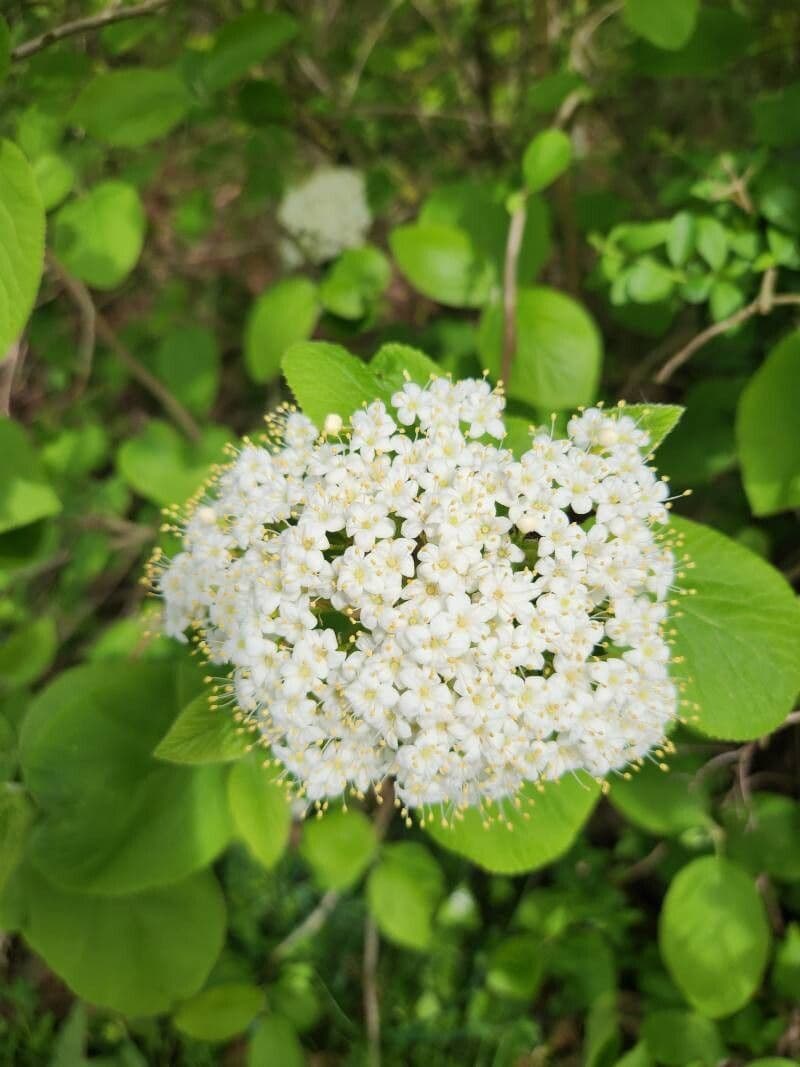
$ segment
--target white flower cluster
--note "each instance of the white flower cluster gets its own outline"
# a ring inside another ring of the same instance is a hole
[[[311,801],[369,788],[391,774],[402,803],[414,807],[442,802],[457,808],[514,795],[527,780],[552,779],[581,768],[599,777],[645,755],[661,742],[677,707],[676,687],[668,675],[669,648],[662,634],[674,560],[651,526],[667,521],[667,486],[645,462],[648,438],[629,416],[590,409],[571,419],[566,440],[533,430],[530,449],[518,461],[502,444],[504,399],[484,381],[435,379],[424,389],[411,382],[393,396],[391,409],[378,401],[355,413],[341,434],[341,419],[330,417],[322,438],[308,419],[293,412],[280,420],[281,442],[269,448],[247,442],[219,478],[215,494],[197,507],[185,527],[183,549],[158,577],[171,635],[199,627],[210,659],[232,665],[236,701]]]
[[[360,172],[346,167],[319,168],[307,179],[287,192],[278,208],[278,220],[290,238],[282,244],[282,254],[288,266],[296,266],[305,261],[320,265],[347,249],[364,245],[372,220],[367,200],[364,177]]]

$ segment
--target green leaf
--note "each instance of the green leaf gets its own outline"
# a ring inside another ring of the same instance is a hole
[[[218,347],[213,333],[201,325],[188,325],[175,328],[163,335],[153,355],[153,368],[157,376],[180,401],[194,414],[207,415],[215,400],[219,386],[220,362]]]
[[[599,794],[599,785],[591,779],[568,776],[557,781],[543,784],[540,790],[530,784],[522,789],[520,809],[512,802],[503,803],[499,811],[496,804],[490,811],[496,818],[485,826],[486,816],[474,808],[467,809],[461,818],[455,819],[452,826],[444,827],[434,818],[426,822],[426,830],[438,843],[466,857],[479,866],[496,873],[517,874],[537,869],[557,858],[567,850],[590,815]]]
[[[503,419],[506,429],[506,435],[503,441],[503,446],[511,450],[516,458],[520,457],[531,448],[531,436],[530,429],[532,424],[531,420],[516,416],[504,414]]]
[[[773,348],[745,388],[740,398],[736,421],[736,435],[744,485],[753,512],[757,515],[769,515],[800,506],[800,435],[797,431],[797,413],[800,402],[800,331],[794,331]]]
[[[373,825],[365,815],[358,811],[345,811],[341,809],[324,814],[321,818],[310,818],[304,823],[301,847],[301,854],[311,868],[317,885],[325,889],[345,889],[356,883],[369,864],[378,845]]]
[[[781,87],[777,92],[760,95],[752,102],[751,107],[757,138],[764,144],[774,147],[782,147],[800,143],[800,81]]]
[[[4,890],[13,872],[23,856],[30,828],[34,818],[33,806],[24,790],[19,784],[7,782],[0,784],[0,894]]]
[[[706,826],[710,820],[708,812],[710,802],[707,789],[695,779],[697,767],[690,765],[683,771],[679,760],[673,760],[667,772],[662,771],[659,766],[647,763],[628,780],[613,779],[609,797],[612,803],[629,821],[651,833],[660,836],[678,835],[691,828]]]
[[[367,899],[370,912],[382,933],[390,940],[404,947],[422,950],[430,943],[433,931],[432,921],[435,910],[443,893],[444,879],[438,863],[424,846],[411,842],[383,846],[379,863],[371,871],[367,884]]]
[[[72,190],[75,180],[74,168],[63,157],[53,153],[46,153],[37,157],[32,164],[32,169],[45,210],[49,211],[58,206]]]
[[[199,764],[226,762],[236,760],[246,754],[252,742],[250,734],[236,722],[230,710],[212,707],[207,694],[201,694],[189,703],[180,713],[156,747],[153,754],[160,759],[176,763]]]
[[[650,1055],[645,1042],[641,1041],[615,1062],[614,1067],[654,1067],[654,1062]]]
[[[289,1021],[280,1015],[272,1015],[259,1023],[249,1043],[246,1058],[246,1067],[305,1067],[305,1056],[295,1029]]]
[[[643,304],[658,303],[670,296],[675,286],[675,280],[671,270],[652,256],[644,255],[633,264],[626,274],[626,285],[627,293],[631,300]]]
[[[255,985],[244,983],[231,983],[211,987],[203,990],[179,1006],[172,1018],[173,1025],[180,1031],[197,1040],[206,1041],[225,1041],[243,1032],[264,1007],[265,999],[264,991]]]
[[[636,421],[637,426],[648,433],[650,440],[649,446],[652,451],[658,448],[667,437],[675,428],[681,419],[686,409],[680,405],[658,404],[643,403],[626,405],[616,408],[620,416],[628,416]]]
[[[666,247],[669,260],[675,267],[680,267],[685,264],[693,252],[695,239],[695,220],[693,215],[686,211],[681,211],[673,217],[670,221]]]
[[[735,864],[721,858],[708,856],[693,861],[679,871],[670,884],[663,904],[659,925],[659,942],[662,956],[672,977],[692,1006],[704,1015],[715,1018],[734,1013],[751,998],[760,985],[769,952],[770,932],[763,902],[751,878]],[[686,1063],[685,1059],[664,1062]]]
[[[84,86],[70,112],[71,121],[85,130],[91,137],[113,147],[137,148],[166,135],[184,118],[191,104],[191,97],[182,79],[174,71],[167,69],[159,70],[139,66],[129,69],[119,69],[97,75]]]
[[[777,945],[771,976],[771,983],[774,990],[781,996],[793,1002],[800,1002],[800,924],[793,922],[787,927],[784,939]]]
[[[115,288],[128,276],[137,264],[142,249],[146,225],[146,217],[136,188],[121,181],[109,180],[95,185],[84,195],[63,205],[55,217],[53,238],[55,254],[69,272],[92,287],[103,290]]]
[[[712,285],[709,297],[711,316],[714,321],[718,322],[728,317],[745,304],[746,295],[740,286],[726,279],[718,279]]]
[[[670,524],[685,541],[685,551],[695,566],[680,583],[698,592],[682,597],[674,626],[677,631],[674,653],[686,659],[674,672],[685,681],[685,697],[698,705],[696,725],[706,735],[734,740],[754,739],[772,731],[791,711],[800,683],[800,610],[791,587],[774,568],[742,546],[706,526],[675,517]]]
[[[529,192],[539,192],[550,185],[567,170],[572,160],[572,144],[568,135],[558,128],[543,130],[533,138],[526,148],[522,162],[522,168],[525,184]]]
[[[254,65],[261,63],[281,48],[296,35],[299,26],[294,18],[282,12],[269,12],[253,11],[226,22],[216,35],[212,49],[202,58],[199,75],[201,85],[210,94],[225,88],[246,75]]]
[[[431,299],[451,307],[479,307],[486,303],[497,280],[495,265],[481,254],[465,231],[457,227],[438,223],[417,223],[397,227],[390,234],[389,243],[398,266],[414,288]]]
[[[624,18],[628,26],[638,35],[657,47],[666,50],[678,50],[686,44],[693,33],[699,10],[699,0],[671,0],[667,6],[658,0],[625,0]]]
[[[524,933],[503,939],[492,951],[488,961],[486,982],[489,989],[498,996],[514,1000],[529,1001],[533,999],[541,983],[544,973],[545,958],[543,943],[536,935]]]
[[[719,271],[727,259],[729,247],[728,231],[716,218],[705,216],[696,219],[696,246],[699,253],[714,271]]]
[[[281,280],[261,294],[252,306],[247,321],[244,346],[246,366],[252,379],[257,382],[270,381],[280,373],[282,357],[289,347],[310,337],[316,325],[320,310],[317,286],[308,278],[298,276]]]
[[[361,319],[370,312],[388,285],[391,277],[391,266],[385,255],[378,249],[372,246],[345,250],[330,268],[320,286],[320,300],[326,311],[349,320]]]
[[[44,259],[45,213],[35,176],[21,151],[10,141],[0,139],[0,248],[3,254],[0,258],[0,362],[21,333],[33,307],[42,274]]]
[[[679,1067],[697,1063],[714,1067],[725,1055],[725,1049],[715,1024],[709,1019],[691,1012],[678,1010],[664,1010],[654,1012],[645,1018],[642,1029],[642,1034],[649,1052],[659,1064],[672,1065]]]
[[[571,298],[553,289],[538,286],[518,291],[516,334],[517,346],[507,395],[547,411],[577,407],[594,400],[602,359],[601,340],[595,324],[583,307]],[[499,377],[503,340],[503,311],[500,303],[489,305],[482,317],[479,338],[480,353],[494,378]]]
[[[22,932],[31,946],[77,995],[96,1005],[133,1016],[150,1015],[168,1010],[176,1001],[193,995],[203,984],[223,944],[225,921],[225,901],[213,875],[204,871],[178,883],[128,896],[106,897],[69,892],[56,888],[33,870],[26,870],[24,881],[28,915]]]
[[[340,346],[322,342],[302,342],[292,345],[283,358],[282,367],[285,378],[300,408],[321,429],[328,413],[338,414],[346,424],[351,414],[364,404],[377,399],[388,400],[392,390],[381,384],[370,368]]]
[[[719,74],[747,53],[752,44],[753,34],[752,20],[745,15],[729,8],[703,4],[699,9],[694,30],[686,44],[676,51],[664,51],[641,40],[635,49],[636,71],[649,77],[700,77]]]
[[[266,868],[274,866],[285,850],[291,826],[291,808],[286,786],[278,781],[274,768],[262,766],[264,758],[263,754],[237,763],[232,770],[228,782],[228,797],[236,835],[244,841],[253,857]]]
[[[143,497],[160,506],[185,503],[209,476],[211,465],[222,460],[224,446],[230,438],[229,432],[222,427],[208,426],[197,444],[188,443],[170,424],[154,419],[149,421],[140,433],[124,441],[117,455],[117,468],[123,479]]]
[[[86,1007],[82,1002],[76,1001],[71,1009],[68,1017],[60,1029],[54,1046],[53,1055],[47,1067],[84,1067],[89,1028],[88,1023],[88,1015]]]
[[[231,831],[221,767],[188,768],[162,763],[152,758],[151,752],[170,724],[177,706],[174,664],[110,662],[75,668],[59,675],[31,704],[20,734],[20,755],[25,782],[43,814],[32,835],[29,856],[47,878],[66,888],[93,893],[124,894],[177,881],[212,861],[227,844]]]
[[[51,666],[58,648],[58,638],[55,621],[52,616],[43,615],[24,624],[7,638],[0,647],[0,687],[21,688],[33,684]]]
[[[624,222],[613,227],[608,236],[608,241],[612,246],[617,245],[631,253],[639,254],[651,251],[665,244],[669,239],[671,224],[665,220],[657,220],[648,222]]]
[[[382,345],[369,364],[370,369],[387,389],[398,392],[408,379],[422,386],[427,385],[431,378],[442,375],[442,368],[423,352],[408,345],[392,342]]]
[[[28,525],[58,513],[61,509],[61,502],[50,485],[41,462],[22,427],[11,419],[0,416],[0,533]]]
[[[584,1051],[584,1067],[606,1067],[619,1051],[620,1044],[619,1025],[619,1015],[616,990],[599,995],[592,1004],[586,1021]]]
[[[736,408],[742,386],[741,379],[708,378],[689,389],[685,395],[686,411],[676,432],[665,443],[658,454],[658,466],[678,488],[706,484],[736,464],[736,451],[733,426]]]
[[[746,809],[723,808],[723,819],[727,834],[726,851],[732,859],[756,875],[764,872],[780,882],[800,882],[800,803],[784,795],[761,792],[755,794]]]

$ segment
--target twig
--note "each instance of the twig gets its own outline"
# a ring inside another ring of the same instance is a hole
[[[584,76],[588,74],[591,64],[591,39],[603,23],[620,11],[624,5],[623,0],[614,0],[593,12],[576,31],[573,36],[569,51],[569,66]]]
[[[70,294],[78,311],[80,323],[79,330],[77,360],[77,376],[70,400],[74,401],[82,394],[91,376],[95,352],[97,331],[97,310],[92,299],[91,295],[86,287],[79,284]]]
[[[290,954],[296,945],[319,932],[338,903],[341,895],[337,890],[329,890],[304,920],[277,945],[270,955],[271,962],[278,962]],[[374,824],[377,843],[384,838],[394,810],[394,788],[392,779],[387,778],[375,791],[377,801],[379,797]]]
[[[341,895],[337,890],[328,890],[316,906],[303,921],[280,942],[271,953],[270,958],[273,963],[279,962],[291,953],[296,945],[313,936],[323,927],[328,917],[337,905]]]
[[[94,328],[98,337],[110,348],[131,374],[162,406],[172,419],[192,442],[199,442],[201,435],[199,427],[188,411],[163,383],[148,370],[130,351],[119,338],[104,315],[97,309],[87,288],[81,281],[68,273],[52,254],[48,254],[48,262],[83,317],[89,304],[93,307]]]
[[[373,918],[368,914],[365,924],[362,976],[363,990],[363,1006],[367,1038],[367,1067],[380,1067],[381,1061],[380,1038],[380,1007],[377,984],[377,970],[380,947],[380,939],[377,926]]]
[[[516,348],[517,282],[517,272],[527,216],[526,200],[522,197],[519,204],[512,213],[507,238],[504,265],[504,296],[503,301],[504,315],[503,346],[500,377],[508,391]]]
[[[615,884],[621,886],[636,880],[650,873],[667,853],[668,849],[665,841],[657,843],[651,851],[618,876],[615,880]]]
[[[774,268],[770,268],[764,274],[760,291],[756,299],[730,316],[706,328],[670,358],[661,368],[655,376],[654,381],[659,384],[663,384],[701,348],[716,337],[741,324],[758,314],[763,315],[769,314],[776,306],[800,306],[800,293],[773,294],[776,274]]]
[[[22,342],[18,339],[9,348],[0,365],[0,415],[9,417],[11,408],[11,399],[14,378],[18,362],[22,353]]]
[[[27,58],[52,44],[71,36],[92,30],[101,29],[115,22],[155,14],[172,0],[145,0],[145,2],[132,6],[115,6],[93,15],[71,21],[46,31],[42,34],[14,48],[11,53],[12,60],[21,60]]]
[[[341,108],[346,112],[355,97],[364,71],[371,55],[395,12],[404,4],[406,0],[390,0],[372,26],[363,36],[353,69],[345,85],[342,95]]]

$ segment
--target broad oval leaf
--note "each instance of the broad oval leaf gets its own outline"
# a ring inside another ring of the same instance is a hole
[[[509,396],[545,410],[571,408],[592,402],[597,388],[602,360],[601,339],[593,320],[581,305],[565,294],[546,287],[520,289],[517,302],[516,349],[508,392]],[[486,309],[481,322],[479,341],[480,353],[494,378],[500,375],[503,341],[503,309],[498,302]]]
[[[209,94],[223,89],[246,75],[253,66],[264,61],[294,37],[298,29],[297,21],[291,16],[283,12],[251,11],[237,18],[227,20],[216,35],[211,50],[202,57],[199,73],[199,83]]]
[[[182,1003],[172,1017],[172,1023],[177,1029],[191,1037],[203,1041],[225,1041],[244,1031],[266,1004],[264,990],[252,984],[239,982],[212,986],[196,994],[190,999]]]
[[[379,381],[371,369],[341,346],[323,342],[301,342],[291,346],[283,358],[282,367],[285,378],[300,408],[321,429],[327,414],[338,414],[346,424],[351,414],[364,404],[377,399],[387,400],[394,390]]]
[[[277,773],[270,766],[263,766],[264,756],[255,755],[240,762],[233,768],[228,781],[228,796],[236,834],[246,845],[252,856],[265,867],[270,868],[279,860],[287,844],[291,825],[291,808],[286,786],[277,780]]]
[[[486,826],[486,816],[474,808],[468,809],[448,827],[443,827],[435,816],[426,822],[426,830],[438,843],[466,857],[479,866],[496,873],[517,874],[537,869],[557,858],[569,848],[591,813],[599,794],[599,784],[586,776],[578,777],[568,776],[557,781],[545,783],[540,790],[532,785],[525,786],[521,794],[519,807],[510,800],[491,810],[495,818]]]
[[[61,509],[61,502],[49,482],[43,466],[24,429],[12,419],[0,416],[0,534],[19,527],[23,527],[58,513]]]
[[[384,846],[379,862],[370,873],[367,885],[367,899],[370,912],[382,933],[392,941],[404,947],[420,950],[427,948],[432,936],[434,911],[443,893],[444,879],[438,864],[430,852],[422,845],[412,842],[403,842]]]
[[[191,97],[181,77],[175,71],[136,67],[129,69],[119,69],[96,75],[81,91],[72,108],[70,115],[72,121],[83,128],[92,137],[112,147],[136,148],[166,135],[184,118],[191,104]]]
[[[699,729],[707,735],[739,741],[763,736],[779,725],[790,711],[800,685],[800,608],[790,586],[779,572],[744,547],[704,525],[675,517],[669,525],[683,540],[685,552],[694,566],[680,582],[697,593],[680,597],[679,611],[675,617],[675,654],[685,659],[674,668],[675,676],[685,681],[685,698],[699,706],[691,712]]]
[[[156,758],[176,763],[199,764],[226,762],[236,760],[246,754],[251,743],[251,734],[236,722],[230,709],[213,706],[207,694],[201,694],[184,707],[154,751]]]
[[[222,947],[225,927],[225,902],[212,873],[203,871],[187,879],[170,885],[127,896],[106,897],[65,891],[56,887],[35,871],[26,869],[24,881],[27,916],[22,930],[27,941],[79,996],[92,1003],[133,1017],[167,1011],[178,1001],[194,994],[204,983]]]
[[[310,818],[304,823],[301,847],[303,857],[312,869],[316,883],[326,889],[344,889],[354,884],[365,870],[377,848],[377,840],[374,827],[370,820],[360,811],[345,811],[341,809],[324,814],[321,818]]]
[[[480,307],[487,301],[497,280],[496,270],[492,261],[476,247],[466,232],[457,227],[440,223],[415,223],[394,228],[390,236],[390,247],[401,271],[418,291],[433,300],[452,307]]]
[[[271,380],[280,373],[282,356],[292,344],[308,339],[313,332],[320,314],[320,307],[317,286],[310,279],[298,276],[281,280],[259,296],[250,310],[245,332],[245,362],[251,378],[259,383]]]
[[[35,176],[21,151],[10,141],[0,140],[0,273],[0,362],[21,332],[33,307],[42,273],[44,259],[45,211]]]
[[[693,33],[700,5],[700,0],[672,0],[668,3],[664,3],[660,0],[625,0],[624,17],[627,24],[634,32],[657,47],[668,50],[677,50],[685,45]]]
[[[527,147],[522,160],[522,168],[526,186],[530,192],[539,192],[554,182],[569,166],[572,159],[572,144],[568,135],[558,128],[544,130],[536,135]]]
[[[224,427],[208,426],[197,443],[189,443],[168,423],[152,418],[139,434],[124,441],[117,455],[117,468],[124,480],[143,497],[161,506],[183,503],[191,497],[209,475],[210,467],[223,459],[223,448],[231,436]]]
[[[765,873],[779,882],[800,882],[800,804],[791,797],[775,793],[759,792],[752,797],[746,808],[741,809],[730,807],[722,810],[727,834],[727,852],[731,858],[755,875]]]
[[[800,437],[797,426],[797,413],[800,408],[800,331],[794,331],[773,348],[763,363],[749,381],[740,398],[736,421],[736,435],[744,485],[751,506],[755,515],[769,515],[800,506]]]
[[[146,225],[145,213],[135,187],[121,181],[109,180],[92,187],[85,195],[64,204],[55,216],[54,247],[56,255],[68,271],[92,287],[103,290],[115,288],[127,277],[137,264],[143,244]]]
[[[654,450],[658,447],[677,425],[686,409],[680,405],[658,404],[650,404],[644,403],[620,406],[617,410],[620,416],[627,416],[633,418],[639,427],[648,433],[650,440],[650,448]]]
[[[729,1015],[744,1005],[759,987],[769,953],[770,933],[764,905],[752,878],[736,865],[719,857],[708,856],[693,861],[679,871],[669,886],[659,919],[659,943],[662,956],[674,980],[690,1003],[703,1014],[713,1018]]]
[[[174,663],[100,663],[65,671],[34,700],[25,719],[20,738],[20,756],[25,782],[43,813],[31,839],[30,855],[36,867],[56,884],[86,893],[124,894],[177,881],[209,863],[226,846],[231,833],[222,769],[214,767],[187,768],[156,761],[150,754],[173,719],[177,705]]]

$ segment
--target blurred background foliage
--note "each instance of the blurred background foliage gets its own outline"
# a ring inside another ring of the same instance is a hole
[[[202,669],[157,633],[157,609],[138,580],[153,544],[171,545],[159,510],[191,495],[229,440],[258,429],[263,413],[287,397],[280,364],[288,345],[314,337],[367,357],[389,342],[416,346],[453,374],[504,376],[512,414],[535,420],[599,399],[684,404],[688,411],[657,455],[676,487],[699,489],[681,510],[712,524],[798,582],[800,484],[800,80],[800,9],[794,0],[284,0],[156,0],[127,4],[57,0],[1,0],[0,16],[0,429],[0,692],[0,1063],[11,1065],[375,1065],[370,1009],[379,1000],[384,1063],[503,1067],[791,1064],[800,1061],[800,726],[769,690],[761,699],[766,736],[731,745],[682,727],[669,774],[652,765],[594,805],[579,789],[557,818],[543,802],[524,864],[487,871],[423,833],[351,809],[303,825],[236,732],[207,722]],[[778,692],[798,690],[787,651],[774,664]],[[746,641],[721,649],[721,686]]]

